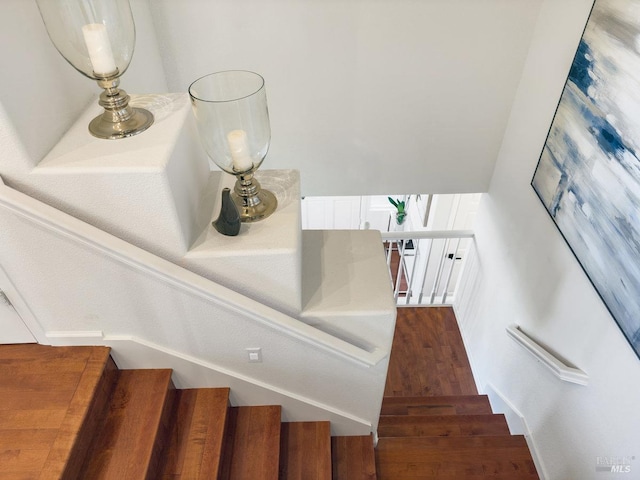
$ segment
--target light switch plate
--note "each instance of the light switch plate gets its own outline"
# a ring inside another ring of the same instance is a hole
[[[249,363],[261,363],[262,361],[262,353],[261,348],[246,348]]]

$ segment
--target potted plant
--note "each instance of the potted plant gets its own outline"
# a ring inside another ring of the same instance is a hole
[[[388,197],[389,202],[396,208],[396,212],[395,216],[397,225],[402,225],[406,218],[407,213],[405,209],[405,201],[398,200],[400,199],[395,200],[390,197]]]

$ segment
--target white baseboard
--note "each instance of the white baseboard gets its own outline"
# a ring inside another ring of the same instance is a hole
[[[545,480],[548,477],[541,459],[538,453],[535,442],[527,423],[524,417],[502,393],[491,384],[487,384],[484,389],[484,393],[488,396],[493,412],[504,414],[510,431],[512,435],[524,435],[539,476],[541,480]]]
[[[46,337],[51,345],[102,345],[111,347],[111,355],[119,369],[171,368],[173,372],[172,379],[177,388],[230,387],[230,403],[235,406],[256,405],[282,405],[282,421],[331,421],[331,435],[368,435],[372,430],[372,425],[365,420],[350,414],[274,386],[242,376],[204,361],[131,336],[104,335],[99,331],[86,331],[84,332],[47,332]]]

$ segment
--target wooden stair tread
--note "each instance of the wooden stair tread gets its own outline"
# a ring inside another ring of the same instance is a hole
[[[247,406],[245,407],[233,407],[229,409],[227,430],[225,436],[224,454],[221,471],[221,480],[278,480],[281,418],[281,406]]]
[[[93,354],[102,356],[105,365],[109,356],[109,347],[55,347],[33,344],[25,345],[2,345],[0,349],[0,406],[3,410],[48,409],[66,409],[76,391],[82,376],[86,378],[92,375],[96,385],[102,373],[92,369],[86,370],[87,363]]]
[[[485,414],[493,414],[487,395],[459,395],[461,396],[405,397],[384,397],[381,411],[381,415],[462,415]]]
[[[380,480],[402,478],[406,476],[423,479],[436,478],[480,478],[484,476],[493,478],[497,475],[502,475],[506,478],[537,478],[535,467],[525,440],[522,436],[502,435],[498,436],[426,437],[380,438],[376,450],[376,460]]]
[[[331,445],[330,422],[323,421],[321,422],[293,422],[281,424],[280,449],[280,465],[279,480],[331,480]]]
[[[393,346],[405,343],[402,336],[413,335],[416,352],[407,348],[408,359],[425,354],[429,364],[436,363],[430,374],[413,378],[395,355],[396,366],[388,372],[405,372],[402,378],[386,391],[378,427],[379,445],[374,451],[372,436],[330,438],[329,422],[280,423],[281,407],[275,406],[228,408],[229,389],[174,390],[169,370],[118,371],[106,347],[49,347],[38,345],[0,346],[0,476],[3,480],[91,478],[97,480],[122,478],[172,480],[200,479],[235,480],[287,480],[298,479],[325,480],[420,479],[469,480],[478,479],[514,480],[539,478],[524,438],[510,435],[503,415],[493,415],[487,396],[476,395],[471,374],[458,371],[464,367],[463,350],[453,315],[445,321],[436,317],[443,333],[426,339],[414,327],[423,322],[421,310],[410,311],[412,320]],[[445,344],[452,339],[459,344],[456,351]],[[442,396],[418,396],[437,392]]]
[[[108,416],[95,438],[89,450],[80,478],[90,478],[94,480],[125,478],[129,480],[156,478],[160,454],[163,446],[161,443],[167,436],[166,432],[173,401],[173,385],[171,381],[171,370],[160,369],[156,370],[120,370],[113,395],[109,404]]]
[[[103,388],[109,388],[109,362],[115,367],[110,359],[108,347],[54,347],[35,344],[2,345],[0,349],[0,449],[0,478],[38,478],[47,479],[74,478],[86,452],[88,425],[100,406],[97,393]]]
[[[214,479],[218,478],[228,409],[229,395],[229,388],[202,388],[180,390],[176,392],[175,406],[172,424],[169,435],[161,478],[168,480],[183,480]]]
[[[510,432],[504,415],[493,414],[489,415],[483,415],[386,415],[380,417],[378,428],[378,437],[425,436],[450,436],[473,435],[509,435]]]
[[[376,480],[376,462],[372,435],[366,436],[346,436],[332,437],[332,476],[333,480]]]

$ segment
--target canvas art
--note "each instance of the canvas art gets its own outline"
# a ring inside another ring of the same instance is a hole
[[[532,182],[533,187],[609,310],[638,356],[640,357],[640,1],[620,0],[596,0],[575,57]]]

